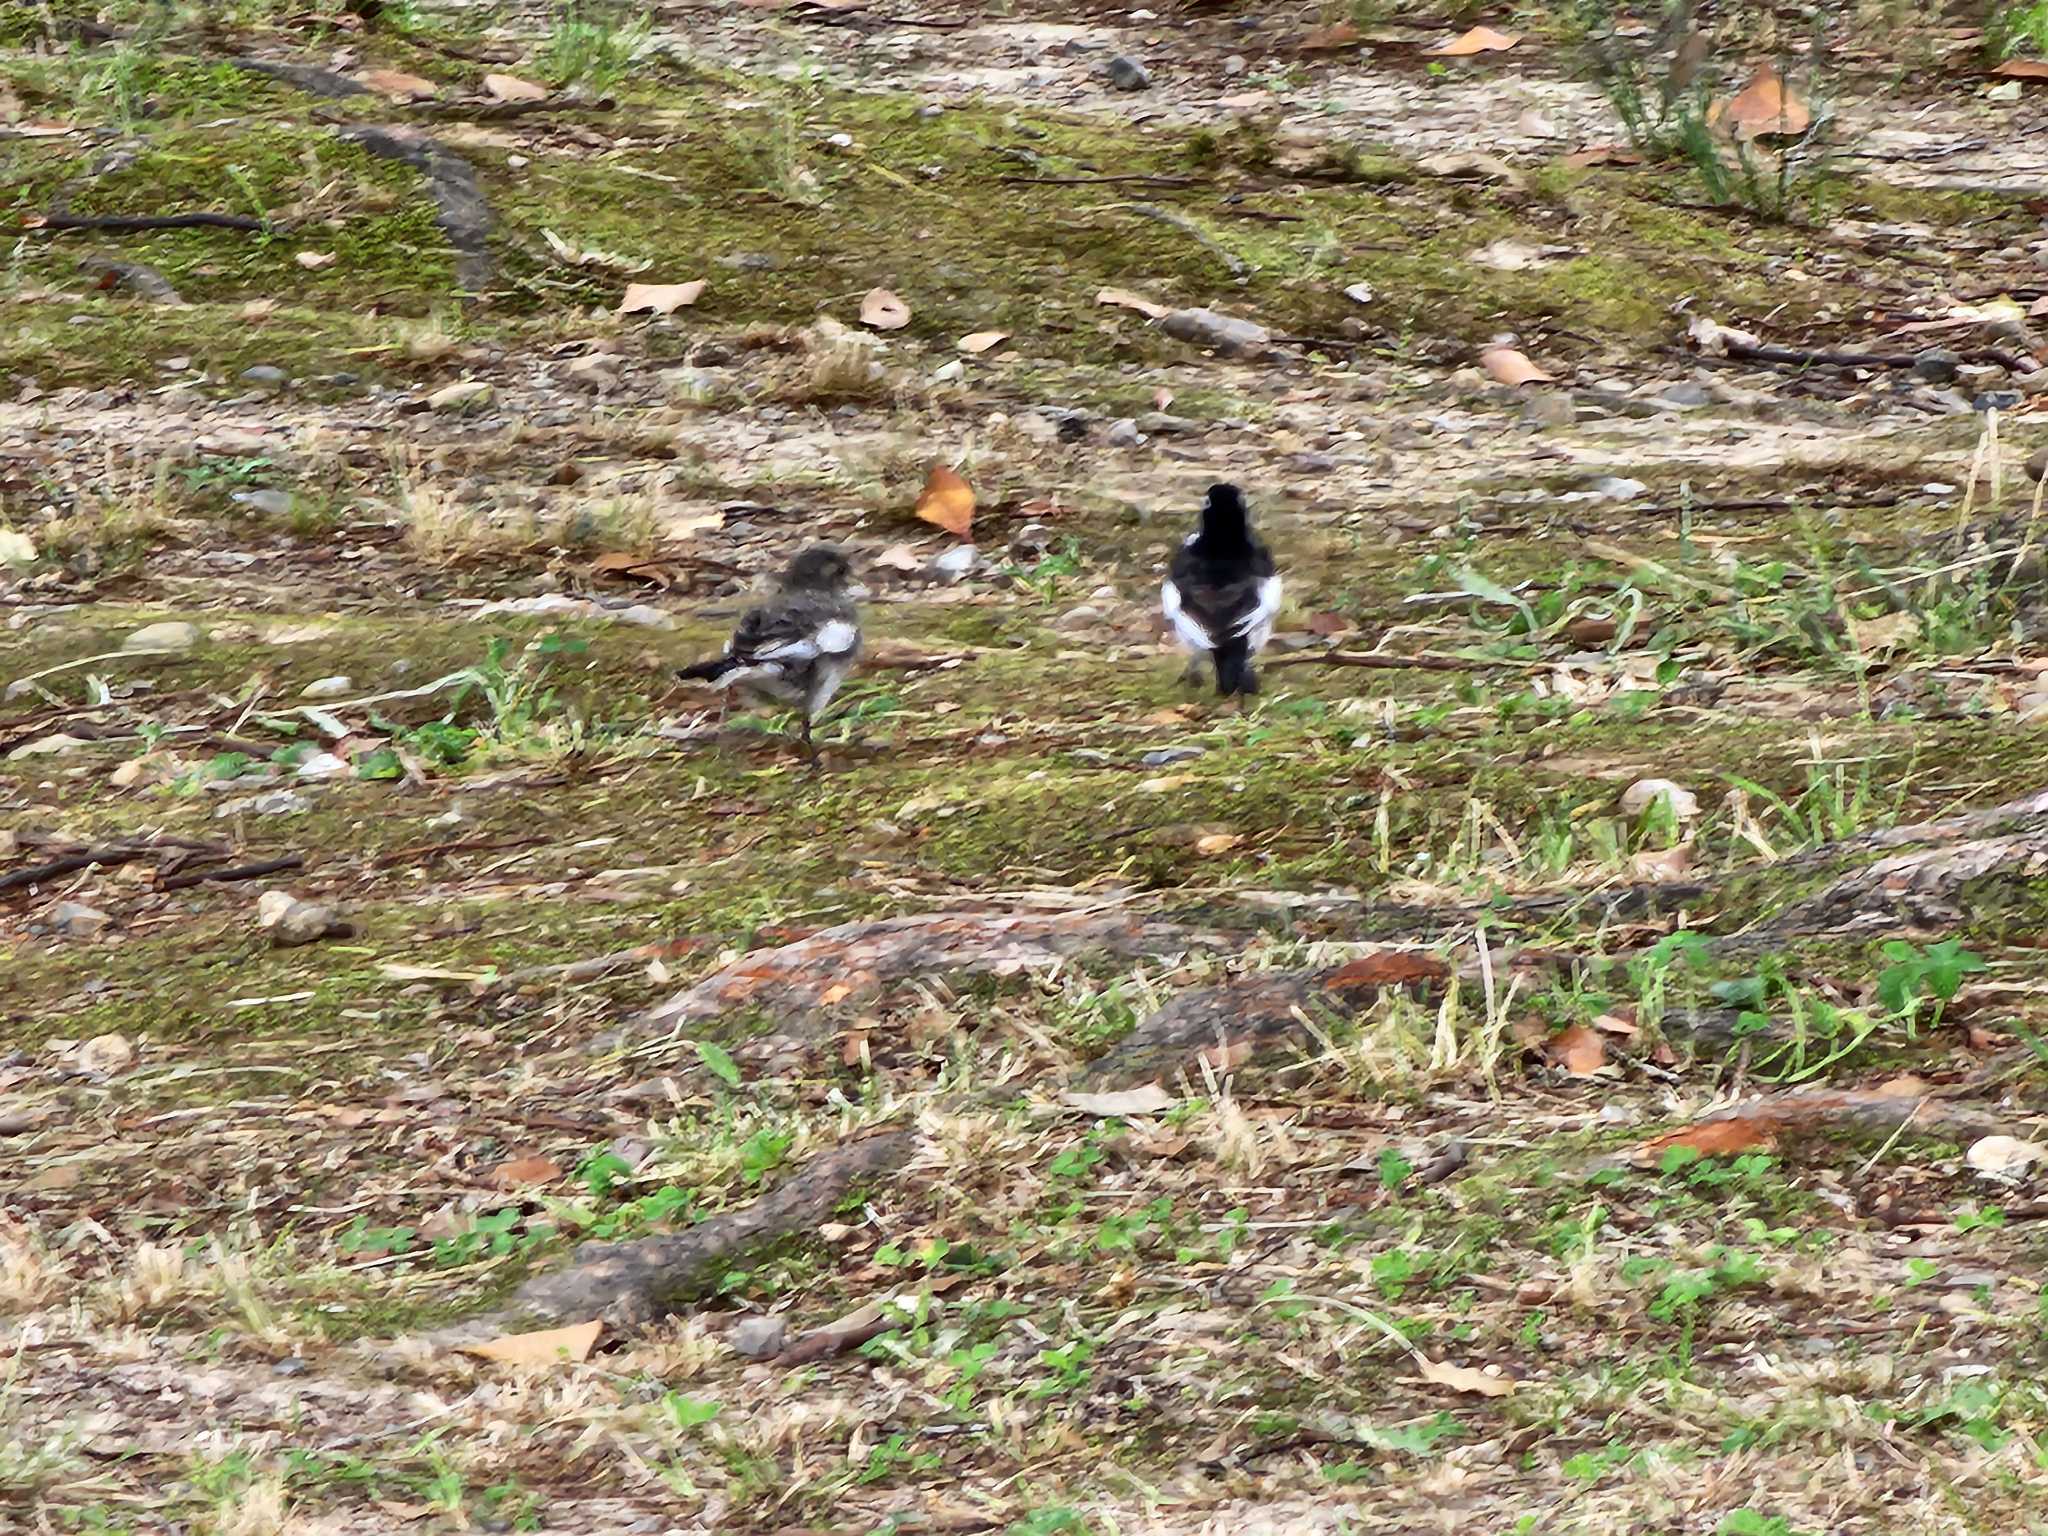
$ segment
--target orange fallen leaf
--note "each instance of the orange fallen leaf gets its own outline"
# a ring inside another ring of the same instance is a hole
[[[1422,1377],[1429,1382],[1461,1392],[1490,1397],[1506,1396],[1514,1391],[1516,1383],[1512,1377],[1491,1375],[1481,1370],[1420,1358],[1419,1363]]]
[[[1734,97],[1715,103],[1708,113],[1709,122],[1745,139],[1763,136],[1797,136],[1807,131],[1813,121],[1809,107],[1787,88],[1773,65],[1762,64],[1748,85]]]
[[[1560,1066],[1571,1076],[1593,1076],[1606,1065],[1605,1044],[1600,1034],[1583,1023],[1574,1023],[1551,1038],[1548,1044],[1547,1054],[1552,1063]]]
[[[1423,50],[1428,55],[1447,57],[1466,57],[1486,52],[1503,51],[1514,48],[1520,41],[1519,34],[1504,34],[1486,26],[1475,26],[1465,33],[1434,48]]]
[[[819,998],[819,1006],[830,1007],[842,1001],[853,994],[854,988],[850,983],[842,981],[833,983],[822,992]]]
[[[863,299],[859,317],[862,323],[878,330],[896,330],[907,326],[912,314],[903,300],[891,291],[879,287],[869,291]]]
[[[483,87],[486,94],[498,101],[538,101],[547,99],[548,92],[544,87],[512,75],[489,73],[483,77]]]
[[[1170,306],[1159,304],[1129,290],[1111,287],[1106,287],[1097,292],[1095,303],[1131,309],[1156,320],[1172,311]]]
[[[479,1344],[464,1346],[463,1352],[501,1363],[517,1365],[545,1365],[563,1361],[580,1362],[587,1359],[603,1330],[602,1321],[594,1320],[560,1328],[504,1336]]]
[[[1655,1166],[1665,1153],[1675,1147],[1690,1150],[1704,1156],[1728,1156],[1776,1146],[1777,1126],[1774,1120],[1758,1117],[1711,1121],[1641,1143],[1636,1152],[1635,1162]]]
[[[707,281],[702,279],[676,284],[628,283],[618,311],[620,315],[645,312],[667,315],[679,308],[694,305],[707,287]]]
[[[935,462],[930,469],[923,489],[914,508],[917,517],[965,540],[969,535],[976,506],[975,496],[971,486],[959,473],[944,464]]]
[[[1388,950],[1357,957],[1341,966],[1324,978],[1324,986],[1336,989],[1368,985],[1385,986],[1447,979],[1450,969],[1443,961],[1432,956],[1397,950]]]
[[[547,1158],[535,1155],[501,1164],[491,1175],[491,1181],[500,1187],[509,1189],[523,1186],[549,1184],[563,1175],[560,1166]]]
[[[2004,62],[1990,72],[1996,76],[2025,80],[2048,81],[2048,59],[2013,59]]]
[[[1363,35],[1357,27],[1350,22],[1340,21],[1333,24],[1312,29],[1303,36],[1298,46],[1301,52],[1327,52],[1343,50],[1359,43]]]
[[[1237,847],[1243,842],[1242,836],[1234,833],[1213,833],[1200,836],[1194,844],[1196,852],[1203,855],[1215,855],[1228,852]]]
[[[1535,364],[1523,353],[1513,348],[1498,345],[1481,352],[1480,362],[1487,374],[1499,383],[1513,388],[1530,383],[1551,381],[1555,377]]]
[[[1009,338],[1010,332],[996,330],[971,333],[963,337],[957,342],[958,349],[971,355],[980,355],[993,349]]]
[[[358,74],[355,78],[361,84],[374,91],[396,99],[423,99],[438,96],[439,88],[433,81],[401,71],[389,69],[373,69]]]

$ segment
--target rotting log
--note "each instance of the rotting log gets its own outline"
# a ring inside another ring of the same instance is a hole
[[[533,1277],[516,1292],[508,1309],[489,1321],[531,1325],[602,1320],[611,1328],[639,1328],[674,1314],[713,1294],[726,1273],[780,1244],[809,1237],[848,1200],[902,1172],[916,1141],[913,1131],[887,1130],[849,1140],[815,1157],[746,1207],[715,1215],[679,1234],[578,1247],[568,1267]],[[474,1333],[483,1323],[465,1325],[464,1333]]]

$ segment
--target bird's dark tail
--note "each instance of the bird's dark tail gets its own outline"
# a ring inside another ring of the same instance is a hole
[[[1242,637],[1234,637],[1227,640],[1214,651],[1218,695],[1227,696],[1235,695],[1246,696],[1258,694],[1259,687],[1253,664],[1253,654],[1248,641]]]
[[[682,680],[717,681],[733,668],[734,662],[730,656],[721,656],[709,660],[678,668],[675,675]]]

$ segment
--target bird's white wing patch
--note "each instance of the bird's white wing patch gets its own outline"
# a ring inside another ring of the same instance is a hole
[[[815,637],[786,641],[763,647],[755,651],[750,659],[754,661],[800,661],[816,659],[819,649]]]
[[[1248,638],[1254,650],[1263,646],[1270,637],[1281,606],[1282,596],[1282,580],[1276,575],[1262,579],[1258,584],[1255,607],[1236,626],[1237,633]]]
[[[1162,610],[1171,627],[1176,631],[1183,643],[1192,649],[1205,651],[1213,649],[1213,642],[1201,624],[1184,610],[1179,590],[1173,581],[1169,580],[1162,585]]]
[[[831,620],[821,627],[814,638],[818,652],[831,655],[842,655],[852,650],[858,642],[859,636],[857,626],[845,620]]]

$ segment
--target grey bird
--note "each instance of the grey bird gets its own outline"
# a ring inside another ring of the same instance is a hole
[[[808,761],[815,767],[818,759],[812,737],[812,726],[853,668],[863,645],[859,617],[851,592],[851,566],[846,553],[831,545],[814,545],[799,552],[784,569],[770,598],[744,612],[722,656],[679,669],[678,677],[739,690],[752,697],[798,709],[802,722],[802,739]]]

